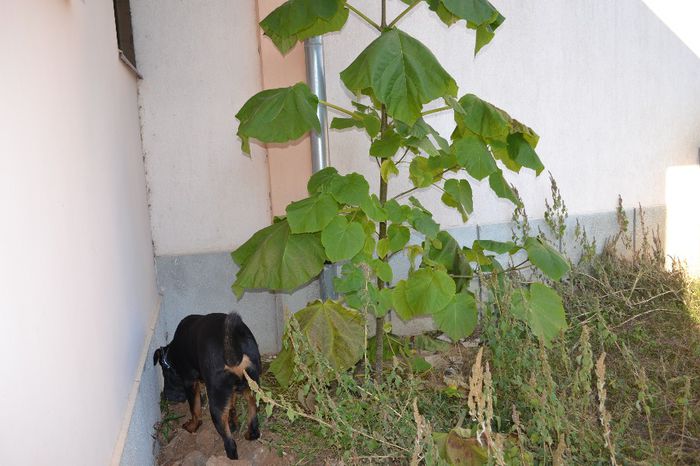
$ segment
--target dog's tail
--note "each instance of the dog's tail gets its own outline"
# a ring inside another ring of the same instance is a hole
[[[240,344],[245,337],[242,332],[244,328],[242,320],[239,314],[234,311],[227,315],[225,322],[224,349],[225,360],[226,364],[231,366],[239,364],[241,361],[243,356],[243,352]]]

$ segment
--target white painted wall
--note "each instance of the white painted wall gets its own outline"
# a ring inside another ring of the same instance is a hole
[[[619,192],[628,206],[665,204],[665,170],[670,166],[697,163],[700,140],[700,62],[640,0],[595,1],[541,0],[492,0],[506,18],[491,44],[473,58],[474,33],[465,29],[462,22],[448,29],[422,3],[404,19],[400,26],[430,47],[459,85],[461,94],[474,93],[498,106],[537,131],[541,137],[538,152],[548,170],[556,177],[571,214],[612,211]],[[349,107],[349,96],[337,76],[377,34],[352,14],[344,31],[325,38],[329,101]],[[376,186],[376,166],[365,155],[370,142],[356,131],[331,132],[332,163],[343,172],[358,171],[371,177]],[[475,182],[475,213],[469,224],[506,221],[510,218],[511,204],[493,197],[486,183]],[[516,184],[532,217],[541,217],[549,187],[546,173],[537,180],[527,168],[522,176],[506,176]],[[439,191],[424,192],[425,204],[437,211],[438,220],[446,227],[462,224],[457,212],[441,204]],[[374,18],[380,18],[379,1],[357,0],[353,4]],[[448,135],[453,126],[449,114],[431,116],[429,122]],[[390,20],[406,6],[401,1],[389,0]],[[389,194],[407,188],[395,183]]]
[[[253,144],[253,158],[243,157],[236,134],[237,122],[234,116],[246,100],[261,89],[260,66],[257,37],[256,1],[250,0],[229,0],[173,2],[169,0],[131,0],[137,58],[143,78],[140,90],[144,150],[146,157],[153,235],[157,255],[176,255],[233,250],[259,229],[270,223],[269,178],[265,151]]]
[[[0,340],[0,408],[4,421],[0,427],[0,462],[9,465],[100,465],[110,461],[127,405],[150,320],[156,311],[157,299],[138,119],[136,79],[118,58],[112,1],[3,0],[0,4],[0,210],[3,221],[0,230],[0,308],[2,336]]]

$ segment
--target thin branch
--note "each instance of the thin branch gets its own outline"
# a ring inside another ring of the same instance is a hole
[[[416,6],[420,3],[420,0],[416,0],[402,12],[390,23],[389,22],[388,28],[392,28],[394,26],[409,12]]]
[[[391,200],[395,200],[408,194],[420,188],[416,187],[412,187],[414,188],[409,189],[398,194],[392,197]]]
[[[412,192],[418,189],[423,189],[418,187],[414,187],[410,189],[400,193],[391,198],[391,200],[395,200]],[[436,176],[441,178],[441,177],[451,169],[446,169],[441,172],[441,173]],[[432,186],[439,187],[437,188],[442,189],[434,183],[429,186],[426,186],[426,188]]]
[[[623,326],[628,323],[638,318],[653,312],[660,311],[668,311],[668,309],[664,308],[658,308],[654,309],[648,310],[647,311],[637,314],[619,324],[618,324],[611,328],[616,329]]]
[[[262,401],[280,409],[293,411],[296,415],[308,419],[335,431],[339,431],[338,427],[335,426],[316,416],[308,414],[289,405],[286,406],[278,402],[270,397],[259,387],[257,383],[250,378],[246,371],[242,372],[249,384],[249,388],[258,395]],[[410,452],[408,449],[383,439],[375,437],[363,431],[356,429],[345,422],[346,426],[354,433],[405,452]]]
[[[396,164],[400,164],[404,159],[409,151],[410,148],[406,148],[405,152],[404,153],[399,159],[396,163]]]
[[[361,18],[371,26],[377,30],[381,32],[382,28],[375,22],[368,17],[359,10],[348,3],[346,3],[346,7],[351,11]]]
[[[504,274],[528,269],[532,267],[532,265],[528,265],[524,267],[518,266],[498,271],[490,272],[482,271],[479,273],[492,276]],[[465,275],[447,274],[453,278],[468,278],[470,279],[474,277],[474,275]]]
[[[442,106],[444,107],[440,107],[426,111],[421,113],[422,116],[424,116],[440,112],[448,110],[449,110],[453,107],[447,106]]]
[[[323,100],[319,100],[319,103],[326,106],[327,107],[348,115],[354,118],[354,119],[361,120],[361,118],[359,117],[353,112],[352,111],[328,102]]]

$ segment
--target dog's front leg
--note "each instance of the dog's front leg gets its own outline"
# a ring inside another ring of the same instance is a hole
[[[201,384],[199,380],[192,381],[188,380],[184,382],[185,391],[191,414],[191,419],[184,424],[183,423],[183,428],[189,432],[194,433],[202,423],[201,418],[201,397],[200,399]]]

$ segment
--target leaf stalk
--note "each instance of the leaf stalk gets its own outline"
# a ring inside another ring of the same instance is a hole
[[[449,106],[442,106],[444,107],[440,107],[426,111],[421,113],[422,116],[430,115],[431,114],[438,113],[444,111],[449,110],[452,108]]]
[[[328,102],[323,100],[319,100],[319,104],[325,105],[327,107],[348,115],[354,118],[355,119],[360,120],[360,118],[353,112],[352,111],[339,106]]]
[[[421,0],[416,0],[410,5],[395,18],[387,27],[390,28],[394,27],[401,19],[415,7],[418,5]]]
[[[361,18],[371,26],[380,32],[382,32],[382,27],[375,22],[359,10],[348,3],[346,3],[346,7],[351,11]]]

